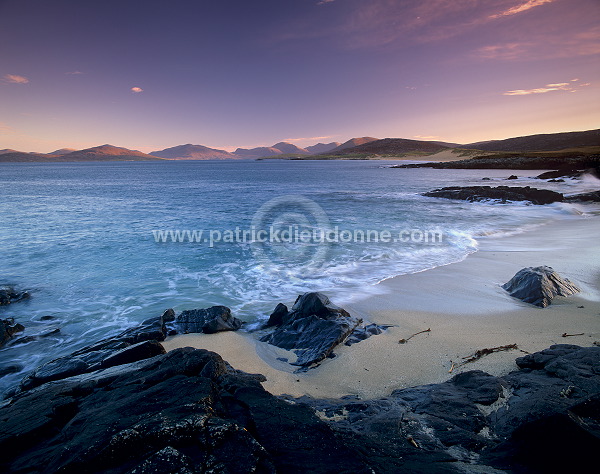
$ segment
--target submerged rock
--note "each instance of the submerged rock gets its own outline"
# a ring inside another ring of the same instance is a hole
[[[0,347],[2,347],[9,341],[13,338],[15,334],[21,333],[25,328],[20,324],[14,322],[14,319],[8,319],[4,320],[0,320]]]
[[[12,286],[4,286],[0,288],[0,306],[6,305],[20,301],[26,299],[30,297],[29,293],[25,291],[20,292],[15,290]]]
[[[496,187],[484,186],[472,186],[464,187],[454,186],[434,190],[423,194],[425,196],[464,200],[471,202],[477,201],[496,200],[501,202],[512,201],[527,201],[537,205],[549,204],[555,202],[562,202],[564,198],[563,194],[548,190],[527,187],[516,187],[500,186]]]
[[[511,280],[502,286],[510,295],[523,301],[529,303],[542,307],[548,306],[553,298],[557,296],[569,296],[580,292],[580,289],[567,279],[564,279],[550,267],[546,266],[530,267],[524,268],[515,274]]]
[[[204,309],[187,310],[180,313],[175,320],[175,325],[179,333],[202,333],[211,334],[223,331],[235,331],[241,328],[244,322],[232,316],[230,309],[224,306],[215,306]]]
[[[591,191],[593,192],[584,193],[565,197],[566,202],[600,202],[600,191]]]
[[[283,308],[279,307],[278,315],[272,320],[280,321],[279,326],[270,334],[263,337],[261,341],[292,351],[297,355],[297,360],[292,364],[304,367],[308,367],[317,363],[329,356],[337,345],[343,343],[350,334],[361,324],[363,320],[353,317],[343,309],[335,305],[322,293],[313,292],[304,294],[299,296],[290,312],[284,313]]]
[[[576,178],[581,176],[583,172],[576,169],[564,169],[562,170],[550,171],[542,173],[535,178],[540,179],[546,179],[567,178]]]

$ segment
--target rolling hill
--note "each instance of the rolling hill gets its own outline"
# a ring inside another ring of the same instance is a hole
[[[541,134],[518,137],[501,140],[497,140],[473,143],[461,145],[461,148],[475,149],[485,151],[529,152],[532,151],[553,151],[590,146],[596,146],[600,145],[600,129],[595,130],[557,133],[551,134]]]
[[[173,147],[158,151],[151,152],[150,155],[161,158],[173,160],[202,160],[227,159],[236,158],[236,156],[224,150],[215,149],[200,145],[187,144]]]

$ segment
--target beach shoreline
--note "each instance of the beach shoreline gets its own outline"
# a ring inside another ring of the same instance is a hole
[[[524,354],[541,350],[551,345],[564,343],[589,346],[600,339],[600,252],[600,217],[595,215],[563,219],[513,236],[480,238],[478,251],[459,262],[412,274],[400,275],[378,283],[378,293],[342,306],[352,314],[374,323],[394,325],[383,333],[351,346],[338,346],[335,350],[336,358],[326,360],[318,367],[302,373],[294,373],[294,367],[280,359],[293,359],[292,353],[258,341],[261,332],[225,332],[211,335],[192,334],[169,337],[163,344],[167,351],[188,346],[216,351],[236,369],[265,375],[268,379],[262,385],[274,395],[309,396],[324,398],[337,398],[350,395],[365,399],[383,397],[395,389],[442,382],[463,371],[482,370],[496,376],[504,375],[516,368],[514,360]],[[580,287],[583,292],[570,298],[556,298],[551,306],[542,309],[519,301],[509,296],[501,287],[522,267],[548,265]],[[515,344],[520,349],[493,353],[475,362],[457,366],[465,358],[477,350]],[[398,344],[399,340],[426,329],[431,331],[417,335],[405,344]],[[563,333],[584,335],[562,337]]]

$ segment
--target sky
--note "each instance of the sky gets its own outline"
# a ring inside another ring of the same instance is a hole
[[[270,146],[282,140],[301,146],[365,136],[438,140],[463,143],[535,134],[600,128],[600,0],[158,0],[0,0],[0,148],[45,152],[65,147],[80,149],[107,143],[148,152],[191,142],[230,151],[240,147]]]

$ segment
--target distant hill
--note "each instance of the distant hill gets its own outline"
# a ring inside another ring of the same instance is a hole
[[[138,151],[106,144],[104,145],[76,151],[60,156],[56,157],[57,160],[62,161],[130,161],[157,160],[158,158]]]
[[[466,148],[487,151],[500,151],[519,152],[542,151],[553,151],[590,146],[596,146],[600,145],[600,129],[595,130],[532,135],[506,139],[472,143],[460,146]]]
[[[272,148],[280,150],[284,154],[309,154],[309,151],[303,148],[301,148],[287,142],[280,142],[272,146]]]
[[[17,152],[0,153],[0,162],[35,162],[52,161],[56,161],[54,157],[45,154],[31,153],[21,152],[15,151]]]
[[[13,149],[1,149],[0,151],[0,155],[6,154],[21,153],[23,153]]]
[[[135,150],[109,145],[103,145],[82,150],[78,150],[67,153],[63,155],[34,153],[25,153],[21,152],[0,154],[0,162],[63,162],[108,161],[135,161],[158,160],[161,159]]]
[[[236,149],[233,153],[237,158],[244,159],[252,159],[271,156],[282,154],[281,150],[277,149],[273,147],[258,147],[256,148],[248,149],[240,148]]]
[[[349,140],[338,146],[328,152],[333,154],[337,152],[345,149],[354,147],[358,146],[374,141],[378,140],[377,138],[369,137],[362,137],[358,138],[353,138]]]
[[[341,143],[337,142],[326,143],[319,143],[315,145],[305,147],[305,150],[312,154],[326,153],[333,150],[341,145]]]
[[[62,148],[55,151],[48,153],[48,155],[54,155],[61,156],[78,150],[71,148]]]
[[[259,147],[251,149],[239,148],[233,152],[236,157],[246,159],[253,159],[269,157],[273,157],[279,155],[306,155],[311,154],[307,150],[296,146],[287,142],[280,142],[270,147]]]
[[[448,146],[444,146],[434,142],[394,138],[386,138],[367,142],[357,146],[344,148],[339,147],[328,153],[328,155],[336,155],[340,156],[352,154],[381,155],[401,155],[411,153],[422,153],[433,154],[448,149]]]
[[[168,148],[163,150],[151,152],[150,155],[166,159],[177,160],[202,160],[227,159],[236,158],[236,156],[224,150],[215,149],[200,145],[187,144]]]

